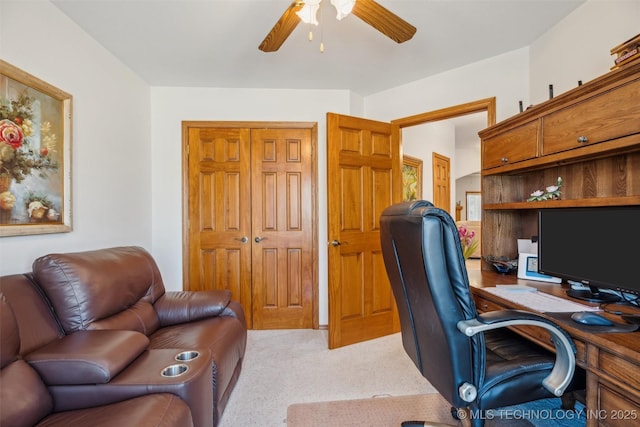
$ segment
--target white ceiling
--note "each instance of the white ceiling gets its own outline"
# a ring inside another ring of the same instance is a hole
[[[321,26],[314,29],[315,42],[307,41],[308,26],[301,23],[277,52],[265,53],[257,47],[292,0],[51,0],[57,7],[152,86],[180,86],[234,88],[347,89],[364,96],[529,45],[586,0],[377,0],[380,4],[417,27],[417,34],[407,42],[398,45],[353,15],[338,22],[329,0],[323,1],[321,8]],[[319,53],[318,41],[322,33],[325,53]]]

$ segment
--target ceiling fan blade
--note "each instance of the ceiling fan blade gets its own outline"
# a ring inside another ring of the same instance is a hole
[[[356,16],[382,33],[398,43],[402,43],[412,38],[416,31],[415,27],[373,0],[357,0],[353,8],[352,13]]]
[[[296,0],[288,7],[262,42],[259,47],[259,49],[265,52],[272,52],[277,51],[292,32],[300,21],[300,19],[296,13],[304,6],[304,2]]]

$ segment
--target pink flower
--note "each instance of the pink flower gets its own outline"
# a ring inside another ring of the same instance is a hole
[[[463,257],[466,259],[474,252],[478,245],[478,241],[474,240],[475,234],[476,234],[474,230],[470,230],[464,225],[459,225],[458,230],[463,253]]]
[[[5,143],[16,149],[20,148],[24,139],[24,135],[22,129],[15,123],[7,119],[5,119],[0,121],[0,141]]]

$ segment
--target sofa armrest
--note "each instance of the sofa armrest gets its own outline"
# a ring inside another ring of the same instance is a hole
[[[106,384],[148,348],[149,340],[144,334],[135,331],[115,330],[89,330],[87,331],[78,331],[54,341],[28,354],[24,358],[40,375],[47,385]]]
[[[205,318],[223,315],[225,309],[231,300],[231,295],[230,291],[224,290],[214,290],[210,291],[183,291],[167,292],[161,297],[154,304],[161,326],[175,325]]]

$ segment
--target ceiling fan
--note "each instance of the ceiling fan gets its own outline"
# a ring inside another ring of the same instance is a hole
[[[415,27],[373,0],[331,0],[338,12],[338,20],[351,13],[359,18],[380,32],[398,43],[402,43],[412,38],[416,31]],[[315,20],[315,14],[321,0],[294,0],[285,11],[259,46],[260,51],[271,52],[277,51],[292,32],[301,20],[318,24]]]

